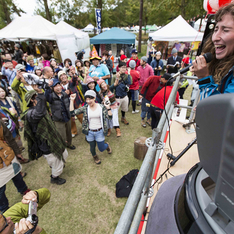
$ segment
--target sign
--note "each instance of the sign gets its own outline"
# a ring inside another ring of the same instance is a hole
[[[101,32],[101,9],[95,8],[95,13],[97,25],[97,34],[100,34]]]

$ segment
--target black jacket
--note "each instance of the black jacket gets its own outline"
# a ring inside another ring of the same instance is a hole
[[[180,65],[179,67],[175,66],[176,67],[170,67],[169,65],[168,69],[168,73],[171,73],[169,74],[173,73],[177,73],[179,69],[181,66],[182,58],[178,56],[177,57],[175,61],[174,62],[173,56],[172,56],[168,58],[167,65],[169,64],[174,65],[177,61],[181,64]]]
[[[45,93],[46,98],[47,100],[50,104],[51,111],[52,113],[52,117],[53,121],[58,122],[67,122],[71,117],[69,108],[70,106],[70,102],[69,97],[66,93],[62,91],[62,96],[61,98],[56,94],[50,90],[46,90]]]

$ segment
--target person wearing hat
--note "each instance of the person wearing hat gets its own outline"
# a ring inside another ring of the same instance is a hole
[[[138,66],[140,66],[140,60],[138,58],[138,53],[137,49],[133,49],[131,52],[131,57],[126,64],[127,64],[127,67],[129,67],[129,64],[131,60],[133,60],[137,63],[136,64],[135,70],[137,70]]]
[[[104,102],[104,105],[95,102],[96,97],[96,93],[92,90],[85,91],[85,99],[87,104],[82,107],[74,110],[74,104],[75,94],[70,95],[70,109],[71,113],[77,115],[83,113],[82,132],[86,135],[86,139],[90,145],[90,150],[94,160],[95,164],[100,164],[101,161],[96,153],[96,143],[100,152],[107,150],[108,155],[112,153],[109,143],[105,143],[105,137],[108,132],[107,119],[112,119],[112,112],[109,103]]]
[[[178,56],[178,53],[176,48],[173,48],[171,52],[171,54],[172,56],[168,58],[166,68],[167,68],[167,72],[170,74],[175,73],[177,73],[181,66],[182,58]]]
[[[71,117],[69,109],[70,102],[69,99],[69,95],[67,94],[69,90],[65,93],[62,89],[62,85],[58,79],[52,79],[53,83],[50,85],[50,89],[47,89],[45,92],[46,99],[49,103],[51,108],[52,118],[58,131],[66,143],[68,148],[72,150],[76,149],[76,147],[72,144],[71,123]],[[65,71],[60,71],[63,72]]]
[[[66,92],[67,95],[70,96],[70,94],[74,93],[76,94],[76,98],[74,101],[75,108],[77,109],[83,105],[84,101],[84,97],[79,85],[77,75],[73,75],[72,78],[72,80],[68,81],[68,77],[66,73],[64,71],[60,71],[58,74],[58,77],[61,83],[62,89],[62,91]],[[74,117],[71,117],[71,129],[72,137],[74,137],[78,134],[76,125]],[[81,114],[76,116],[80,123],[82,124],[83,115]]]
[[[154,62],[156,55],[157,49],[156,48],[156,44],[152,44],[151,50],[150,50],[148,54],[148,58],[147,63],[150,65],[153,60]]]
[[[49,190],[45,188],[41,188],[34,191],[31,191],[24,195],[21,201],[17,203],[10,207],[7,211],[3,212],[0,212],[0,233],[3,234],[12,234],[13,232],[17,234],[33,233],[34,234],[46,234],[45,230],[38,225],[36,227],[34,231],[33,230],[34,226],[28,221],[25,219],[28,217],[29,203],[31,201],[37,202],[37,210],[39,211],[45,204],[49,202],[51,194]]]
[[[161,115],[163,111],[164,110],[173,87],[172,82],[172,81],[168,80],[171,78],[171,74],[167,73],[165,73],[162,77],[161,75],[160,81],[164,87],[155,94],[150,103],[150,109],[152,121],[151,122],[151,127],[152,129],[157,128]],[[176,103],[179,104],[179,94],[177,90],[176,99]]]
[[[28,143],[28,154],[30,159],[35,160],[43,155],[49,165],[52,169],[51,178],[51,182],[59,185],[63,184],[67,181],[59,176],[62,174],[65,162],[68,156],[65,142],[60,133],[53,122],[46,108],[46,98],[42,90],[36,87],[33,88],[36,90],[31,90],[27,92],[25,96],[25,100],[29,109],[24,115],[23,117],[25,121],[24,132],[24,136]]]
[[[36,66],[34,68],[34,74],[38,76],[39,77],[43,76],[42,75],[42,71],[40,67]]]
[[[127,63],[127,56],[123,54],[123,55],[120,56],[120,61]],[[116,70],[116,72],[119,72],[119,65],[117,65]]]
[[[14,60],[12,58],[11,54],[7,53],[5,53],[4,59],[7,60],[11,60],[13,64],[13,68],[15,68],[18,63]],[[4,64],[4,63],[3,62],[3,64]]]
[[[120,62],[119,65],[120,72],[116,73],[117,74],[113,76],[113,84],[110,88],[111,91],[115,90],[115,93],[117,101],[119,104],[118,108],[121,108],[121,116],[122,114],[121,122],[128,126],[129,123],[125,117],[125,113],[128,111],[129,99],[127,93],[128,95],[129,85],[133,84],[132,83],[132,79],[130,75],[130,70],[129,68],[127,73],[127,68],[126,63],[122,62]]]
[[[96,82],[100,79],[103,79],[108,85],[108,80],[110,77],[110,72],[108,68],[105,64],[100,64],[101,58],[97,55],[95,56],[90,58],[90,60],[92,63],[89,70],[89,76],[93,78]],[[100,88],[97,84],[96,87],[97,92],[101,91],[100,90]]]
[[[135,71],[136,63],[134,60],[131,60],[129,64],[129,66],[131,69],[130,74],[132,78],[132,83],[129,87],[129,93],[128,91],[129,97],[129,103],[131,99],[132,101],[132,114],[140,112],[138,111],[140,110],[136,110],[136,101],[138,101],[139,91],[139,85],[140,75],[139,71]]]
[[[22,157],[21,152],[11,133],[3,121],[0,118],[0,142],[1,146],[0,155],[0,211],[4,212],[5,211],[9,208],[9,203],[7,198],[5,194],[6,186],[8,182],[8,181],[13,180],[14,184],[17,189],[19,193],[24,194],[30,190],[28,188],[22,177],[21,172],[22,167],[19,162],[18,163],[17,157],[21,158]]]
[[[156,76],[160,76],[161,72],[163,69],[164,65],[162,60],[161,59],[161,52],[159,51],[156,52],[156,56],[155,58],[150,64],[150,65],[153,69],[154,71],[154,75]]]
[[[114,127],[116,131],[116,136],[119,137],[121,136],[121,133],[119,125],[118,112],[118,104],[120,104],[116,101],[115,94],[110,91],[109,87],[110,86],[106,84],[104,80],[100,79],[99,81],[98,79],[98,84],[101,90],[99,92],[102,99],[102,103],[106,102],[106,99],[110,101],[110,106],[112,114],[112,119],[110,120],[109,118],[107,121],[108,127],[108,131],[107,136],[110,136],[111,132],[111,129]]]
[[[34,72],[34,66],[35,68],[34,63],[34,58],[31,54],[31,56],[28,56],[27,59],[26,71],[32,73]]]
[[[95,100],[96,102],[101,104],[102,100],[100,95],[99,92],[96,91],[97,82],[92,78],[88,75],[87,78],[86,76],[82,84],[82,90],[84,94],[87,90],[93,90],[96,94],[96,100]]]

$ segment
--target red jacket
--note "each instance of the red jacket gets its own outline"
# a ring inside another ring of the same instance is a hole
[[[140,67],[140,59],[136,58],[138,59],[133,60],[137,63],[136,64],[135,71],[139,65]],[[126,66],[127,64],[127,67],[129,67],[129,62],[134,59],[130,58],[127,62]]]
[[[132,83],[129,87],[130,90],[138,90],[139,88],[140,73],[139,72],[135,70],[131,70],[130,73],[130,74],[132,78]]]
[[[157,107],[161,109],[164,109],[164,97],[165,87],[163,87],[160,91],[159,90],[153,98],[151,102],[151,104],[152,104]],[[170,95],[171,91],[173,87],[174,86],[166,86],[165,102],[165,106],[167,102]],[[177,90],[176,99],[176,103],[179,104],[179,94]]]
[[[141,90],[141,93],[140,94],[145,97],[148,101],[151,101],[154,96],[159,89],[161,88],[160,83],[160,76],[150,76],[146,81],[143,86]],[[145,93],[146,91],[146,95]]]

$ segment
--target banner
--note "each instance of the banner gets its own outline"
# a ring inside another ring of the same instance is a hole
[[[97,25],[97,34],[100,34],[101,32],[101,9],[95,8],[95,12]]]

